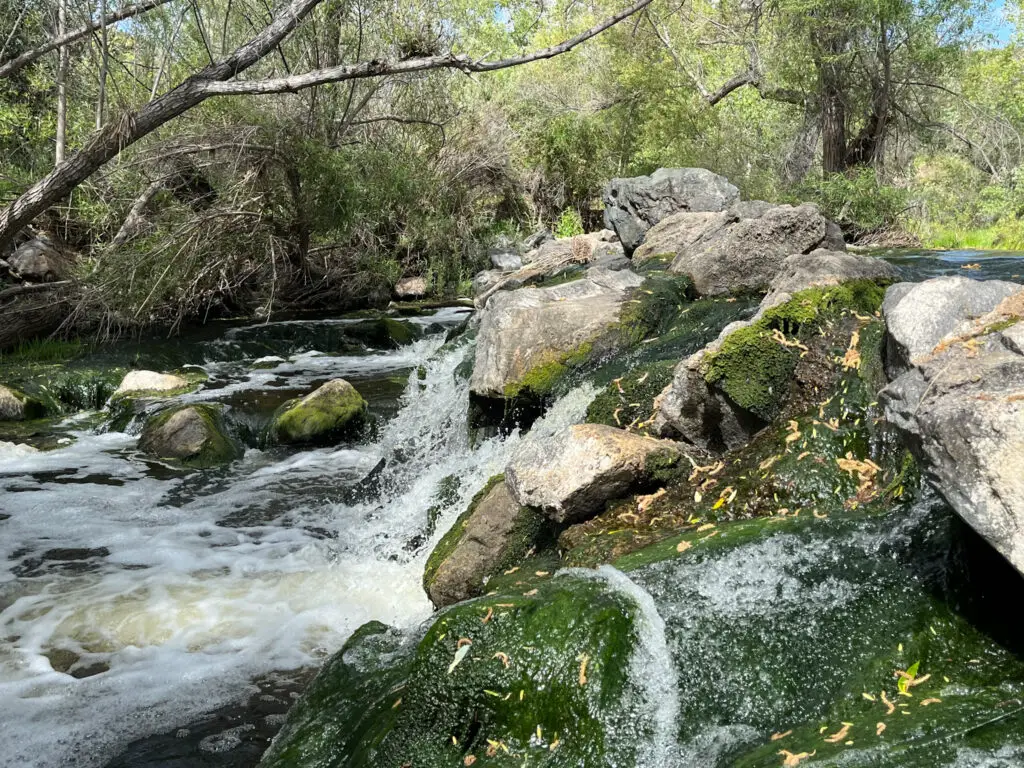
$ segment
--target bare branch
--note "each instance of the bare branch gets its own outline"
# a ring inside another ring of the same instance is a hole
[[[7,77],[39,59],[48,53],[85,37],[91,34],[105,24],[110,25],[128,18],[134,17],[166,4],[173,0],[146,0],[142,2],[127,6],[116,12],[106,15],[105,19],[92,20],[83,26],[52,38],[45,43],[25,52],[14,58],[0,64],[0,78]]]
[[[552,58],[570,51],[649,5],[654,0],[638,0],[633,5],[576,36],[559,44],[524,55],[491,61],[475,60],[465,55],[446,54],[395,61],[375,60],[317,70],[287,77],[250,81],[222,81],[205,83],[203,90],[209,96],[224,95],[290,93],[323,84],[390,75],[440,69],[454,69],[467,73],[496,71]]]

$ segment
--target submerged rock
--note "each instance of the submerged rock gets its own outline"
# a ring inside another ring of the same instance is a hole
[[[482,311],[471,388],[473,395],[494,398],[509,398],[522,394],[545,395],[576,357],[585,358],[590,351],[590,345],[618,320],[620,312],[630,290],[642,284],[643,279],[631,272],[591,268],[584,278],[548,288],[525,288],[517,291],[495,293]]]
[[[888,420],[901,430],[923,465],[927,477],[963,519],[1024,574],[1024,360],[1019,343],[1021,319],[1024,315],[1024,286],[999,281],[979,282],[956,278],[941,278],[910,287],[903,283],[892,287],[886,297],[885,314],[890,336],[890,370],[901,373],[881,394]]]
[[[604,766],[662,765],[659,740],[671,726],[662,713],[671,709],[671,682],[646,676],[661,662],[657,617],[648,617],[638,599],[615,581],[616,574],[592,576],[576,574],[545,580],[524,595],[522,588],[463,603],[441,612],[424,633],[408,638],[376,622],[362,627],[326,665],[294,708],[260,765],[264,768],[375,768],[382,766],[429,768],[478,765],[537,765],[597,768]]]
[[[739,190],[724,178],[705,169],[695,168],[662,168],[647,176],[612,179],[604,192],[605,224],[616,232],[628,257],[641,244],[647,231],[667,216],[680,211],[697,212],[721,212],[739,199]]]
[[[489,481],[434,549],[427,562],[423,580],[424,588],[435,607],[441,608],[481,594],[487,579],[519,564],[534,545],[538,535],[545,525],[545,520],[539,513],[518,503],[509,492],[503,476],[499,475]]]
[[[529,439],[513,457],[506,470],[506,481],[513,498],[523,505],[537,508],[555,523],[578,522],[600,511],[606,501],[620,496],[632,488],[650,482],[659,472],[676,465],[681,455],[677,445],[669,441],[659,440],[599,424],[576,425],[539,439]]]
[[[367,403],[355,388],[344,379],[334,379],[326,383],[305,397],[285,403],[274,417],[271,427],[272,434],[280,442],[288,444],[329,442],[341,436],[361,423],[366,415]]]
[[[127,395],[136,396],[150,394],[164,394],[187,390],[190,386],[190,382],[183,377],[146,370],[133,370],[125,376],[115,391],[113,396],[123,396]]]
[[[0,385],[0,421],[20,421],[28,419],[41,418],[45,410],[41,403],[17,390]]]
[[[178,460],[190,466],[206,467],[228,462],[237,457],[239,453],[234,443],[227,437],[220,408],[209,405],[191,405],[165,411],[149,419],[145,425],[139,441],[139,449],[158,458]]]

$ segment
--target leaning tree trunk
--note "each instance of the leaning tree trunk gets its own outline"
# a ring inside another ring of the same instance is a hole
[[[53,204],[67,196],[72,190],[125,148],[208,98],[212,94],[205,86],[211,82],[227,80],[249,68],[273,50],[322,0],[293,0],[291,6],[260,33],[223,60],[207,67],[164,95],[149,102],[137,112],[124,114],[120,119],[107,124],[80,150],[58,166],[47,176],[35,184],[0,214],[0,253],[9,246],[18,232]]]

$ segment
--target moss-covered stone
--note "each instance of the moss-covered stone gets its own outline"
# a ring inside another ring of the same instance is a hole
[[[594,344],[586,341],[567,353],[548,355],[516,381],[505,386],[504,395],[508,400],[522,397],[543,398],[551,394],[557,384],[564,379],[572,370],[581,368],[590,360],[594,350]]]
[[[643,505],[638,502],[645,494],[610,502],[602,515],[562,532],[559,543],[569,564],[592,565],[607,562],[667,538],[731,520],[768,517],[779,520],[801,517],[826,519],[861,507],[881,511],[912,497],[918,482],[915,463],[880,417],[875,397],[885,378],[881,374],[881,323],[876,320],[856,320],[855,326],[836,325],[847,344],[855,332],[858,336],[859,366],[844,368],[844,347],[829,348],[828,361],[798,360],[799,365],[815,368],[795,375],[830,387],[802,406],[806,409],[771,424],[745,446],[722,457],[709,457],[693,449],[682,462],[666,462],[657,473],[663,493]],[[821,375],[820,366],[827,366],[827,376]]]
[[[200,404],[168,409],[152,417],[146,422],[139,440],[140,449],[158,458],[176,460],[187,466],[195,468],[205,468],[227,463],[240,455],[239,447],[228,437],[221,406]]]
[[[284,403],[273,418],[270,430],[274,439],[284,444],[325,444],[339,439],[361,425],[366,417],[367,403],[353,386],[343,379],[336,379],[326,383],[306,397]]]
[[[263,768],[343,768],[414,765],[418,768],[464,765],[583,767],[638,765],[653,728],[650,705],[639,691],[630,666],[638,645],[637,604],[599,579],[563,577],[546,581],[525,595],[518,593],[491,596],[458,605],[440,615],[417,643],[405,642],[379,625],[364,628],[328,664],[293,711],[262,763]]]
[[[827,332],[841,315],[874,315],[881,305],[885,290],[872,281],[852,281],[835,287],[814,288],[799,292],[789,301],[766,311],[757,322],[733,332],[703,362],[706,382],[726,394],[733,403],[765,422],[770,422],[780,414],[789,394],[789,383],[810,339]]]
[[[485,586],[491,578],[518,566],[542,541],[549,529],[546,519],[537,511],[520,505],[513,499],[505,486],[503,474],[489,480],[437,545],[426,563],[423,580],[424,589],[436,606],[441,607],[483,593]]]
[[[41,418],[45,415],[46,409],[40,401],[25,394],[21,391],[0,385],[0,421],[21,421]]]
[[[654,411],[654,401],[672,380],[676,362],[669,360],[663,360],[634,368],[625,375],[616,378],[596,396],[587,410],[586,422],[626,428],[648,434],[647,426]]]

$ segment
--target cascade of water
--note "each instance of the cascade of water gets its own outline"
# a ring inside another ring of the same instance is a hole
[[[341,645],[351,631],[372,618],[403,627],[423,620],[431,610],[420,585],[423,563],[431,547],[488,477],[502,470],[519,434],[471,445],[465,429],[469,385],[455,370],[473,350],[472,343],[439,351],[440,335],[413,345],[420,358],[410,361],[408,347],[392,354],[406,365],[422,361],[424,370],[411,376],[399,410],[372,445],[286,454],[252,449],[224,471],[186,474],[165,471],[137,454],[131,435],[78,432],[74,445],[52,453],[7,455],[0,467],[0,508],[4,513],[0,555],[6,567],[0,573],[0,722],[4,723],[5,745],[0,763],[21,766],[99,766],[131,739],[176,726],[245,694],[259,675],[311,667]],[[586,386],[562,398],[535,429],[542,433],[580,420],[595,392]],[[375,498],[343,504],[339,488],[358,482],[382,457],[386,462]],[[457,477],[458,492],[439,501],[440,482]],[[433,535],[424,535],[431,506],[439,517]]]

